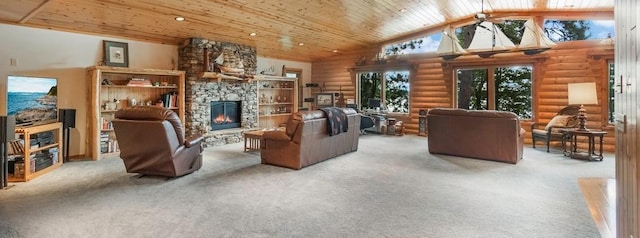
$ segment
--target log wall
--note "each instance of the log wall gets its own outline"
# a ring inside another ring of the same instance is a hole
[[[418,134],[418,111],[422,109],[428,109],[440,107],[454,107],[454,91],[454,73],[457,68],[466,67],[486,67],[490,65],[500,66],[518,64],[528,64],[533,65],[533,110],[534,118],[529,120],[522,120],[522,127],[527,131],[525,143],[531,143],[530,127],[531,123],[546,124],[562,108],[568,104],[567,95],[567,83],[596,82],[599,101],[598,105],[585,105],[588,116],[588,128],[609,131],[605,138],[604,149],[608,151],[615,151],[615,133],[613,126],[607,122],[608,111],[608,70],[607,61],[613,58],[613,46],[602,46],[596,41],[575,41],[560,43],[553,49],[536,55],[527,56],[520,52],[498,54],[488,58],[481,58],[477,56],[465,56],[447,61],[443,60],[434,54],[417,54],[408,56],[408,63],[414,66],[410,80],[410,112],[405,122],[405,129],[407,133]],[[370,62],[364,66],[356,66],[355,62],[362,56],[372,56],[376,54],[379,47],[347,55],[340,55],[317,61],[312,63],[312,76],[311,81],[323,86],[323,91],[341,91],[347,99],[355,99],[356,82],[354,70],[361,68],[373,68],[377,67],[392,68],[395,63],[389,62],[384,65],[376,65]],[[586,144],[581,142],[580,147],[586,148]],[[541,142],[537,146],[544,146]]]

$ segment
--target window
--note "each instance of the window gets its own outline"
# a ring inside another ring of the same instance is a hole
[[[609,84],[608,97],[608,122],[610,123],[614,123],[615,121],[615,103],[614,105],[615,97],[615,65],[613,60],[609,60],[608,63],[608,80]]]
[[[549,38],[555,42],[564,41],[569,41],[591,39],[605,39],[615,37],[615,30],[614,32],[615,21],[611,20],[558,20],[550,19],[545,21],[544,30]]]
[[[458,108],[480,110],[491,110],[508,111],[513,112],[523,119],[530,119],[532,116],[532,93],[531,89],[532,83],[532,66],[512,66],[508,67],[483,68],[475,69],[457,69],[457,91],[456,95]]]
[[[441,33],[440,32],[430,35],[426,36],[403,42],[386,45],[382,47],[383,56],[384,56],[421,53],[436,52],[441,38]]]
[[[381,107],[389,112],[405,113],[409,112],[409,71],[389,71],[384,73],[374,72],[358,73],[358,100],[359,98],[358,104],[365,108],[372,108],[368,105],[369,99],[380,99],[382,103]]]

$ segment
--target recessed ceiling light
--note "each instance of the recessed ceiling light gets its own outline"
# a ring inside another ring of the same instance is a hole
[[[301,42],[297,45],[302,46],[306,45],[302,42]]]
[[[258,34],[254,32],[253,32],[248,35],[252,36],[256,36]]]
[[[408,10],[405,8],[398,10],[402,13],[406,12]]]
[[[184,17],[178,16],[174,18],[176,21],[183,21],[186,19]]]
[[[339,51],[336,49],[335,49],[331,52],[336,53]]]

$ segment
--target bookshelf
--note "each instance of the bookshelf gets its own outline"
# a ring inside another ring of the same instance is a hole
[[[88,76],[91,82],[89,86],[89,96],[90,106],[87,118],[87,136],[88,140],[87,153],[93,160],[98,160],[104,157],[117,156],[119,147],[117,139],[111,123],[117,110],[127,107],[142,105],[157,106],[174,110],[184,124],[184,113],[185,98],[184,94],[185,78],[185,72],[176,70],[142,69],[100,66],[88,67]]]

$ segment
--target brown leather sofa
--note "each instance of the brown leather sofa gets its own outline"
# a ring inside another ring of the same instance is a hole
[[[360,115],[354,110],[350,108],[341,109],[347,114],[348,124],[348,130],[337,135],[329,136],[327,132],[327,118],[321,110],[303,111],[295,113],[289,118],[284,131],[266,131],[263,136],[263,146],[261,150],[261,158],[263,163],[295,169],[299,169],[346,153],[356,151],[358,147],[360,124]]]
[[[120,149],[120,156],[125,164],[126,172],[171,177],[186,175],[201,168],[202,162],[202,148],[201,144],[202,136],[196,136],[186,139],[184,129],[178,115],[171,110],[152,106],[137,106],[123,109],[115,112],[115,119],[112,121]]]
[[[488,160],[511,163],[515,164],[522,158],[523,152],[523,145],[525,130],[521,127],[520,122],[516,114],[510,112],[486,110],[475,110],[453,109],[438,108],[429,110],[427,115],[428,133],[428,148],[430,153],[443,154]]]

